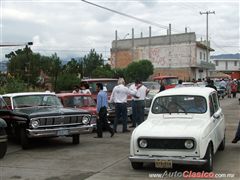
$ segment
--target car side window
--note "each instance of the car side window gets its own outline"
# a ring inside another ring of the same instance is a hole
[[[214,106],[211,94],[209,97],[209,103],[210,113],[210,117],[213,116],[214,112]]]
[[[218,98],[215,92],[214,94],[213,92],[212,96],[213,100],[214,112],[217,112],[219,108],[219,103]]]

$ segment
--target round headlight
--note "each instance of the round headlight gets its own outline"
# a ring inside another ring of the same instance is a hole
[[[146,148],[147,146],[147,140],[143,139],[142,138],[139,142],[139,146],[142,148]]]
[[[37,120],[32,120],[31,123],[32,128],[37,128],[39,125],[39,121]]]
[[[89,124],[90,120],[89,116],[84,116],[82,119],[82,123],[86,125]]]
[[[187,149],[192,149],[194,145],[194,144],[193,140],[186,140],[184,144]]]

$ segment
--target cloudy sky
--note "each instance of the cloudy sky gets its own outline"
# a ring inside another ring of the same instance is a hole
[[[45,55],[50,55],[55,52],[61,57],[76,57],[83,56],[88,53],[90,49],[94,48],[98,53],[102,53],[106,59],[110,53],[111,43],[115,38],[115,30],[118,30],[118,39],[130,38],[132,29],[135,28],[135,37],[140,37],[141,32],[144,36],[148,36],[148,30],[150,25],[152,28],[152,36],[165,35],[167,31],[167,27],[171,22],[173,33],[183,33],[186,26],[188,31],[195,32],[199,40],[201,38],[206,39],[206,15],[200,15],[200,11],[204,12],[209,11],[215,11],[215,14],[209,14],[209,38],[212,46],[215,50],[214,54],[238,53],[240,48],[240,0],[89,0],[89,2],[138,18],[151,22],[151,24],[146,23],[124,16],[114,13],[79,0],[0,0],[0,14],[1,18],[0,25],[0,44],[16,44],[21,45],[30,41],[34,42],[32,48],[34,52],[38,52]],[[2,60],[6,53],[19,48],[19,47],[6,47],[0,49],[0,60]]]

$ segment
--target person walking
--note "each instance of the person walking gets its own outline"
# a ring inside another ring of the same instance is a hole
[[[237,84],[234,79],[231,84],[231,91],[234,99],[235,97],[236,99],[237,88]]]
[[[125,132],[130,132],[127,128],[127,100],[128,94],[130,94],[128,89],[125,85],[125,82],[123,78],[119,78],[118,81],[118,85],[114,87],[110,98],[110,102],[114,102],[115,104],[116,117],[114,120],[114,132],[117,132],[117,126],[120,119],[121,118],[122,118],[122,122],[123,126],[122,130],[123,134]]]
[[[102,138],[103,126],[110,132],[111,136],[112,138],[114,134],[114,133],[113,129],[110,126],[107,120],[107,114],[108,100],[107,93],[103,91],[103,84],[101,83],[97,83],[96,86],[97,92],[98,90],[97,101],[97,136],[94,138]]]

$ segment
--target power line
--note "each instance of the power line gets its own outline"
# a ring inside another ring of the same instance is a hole
[[[82,2],[87,3],[91,5],[95,6],[99,8],[106,9],[104,10],[110,11],[117,14],[133,19],[134,19],[141,22],[148,24],[150,24],[157,27],[165,29],[168,29],[168,26],[161,25],[157,23],[156,23],[146,20],[130,15],[129,15],[125,13],[123,13],[119,11],[115,10],[102,6],[99,5],[85,0],[81,0]]]

